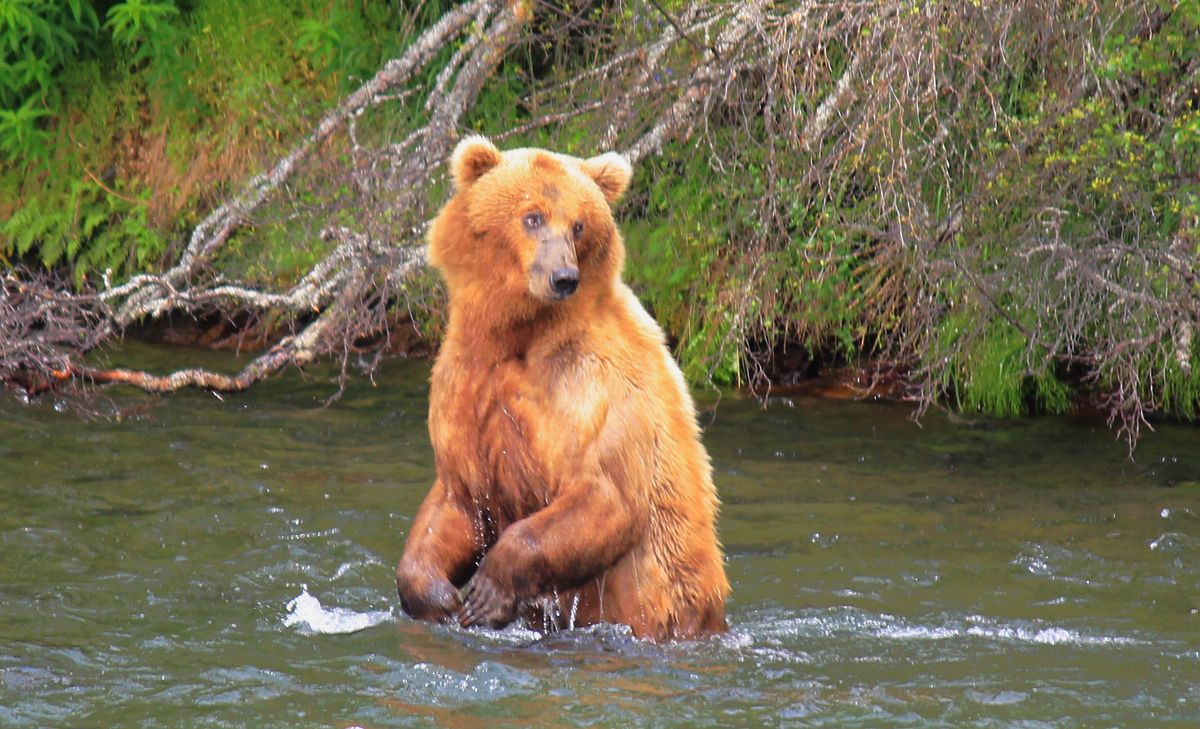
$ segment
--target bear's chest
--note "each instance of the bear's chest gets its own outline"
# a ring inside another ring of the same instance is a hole
[[[430,429],[438,476],[450,490],[477,507],[483,516],[500,529],[541,509],[551,500],[553,470],[547,442],[554,428],[546,419],[553,408],[547,401],[547,390],[522,359],[481,367],[463,363],[435,369],[431,390]]]

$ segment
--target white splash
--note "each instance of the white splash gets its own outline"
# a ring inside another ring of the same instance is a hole
[[[391,612],[382,610],[359,612],[340,607],[323,608],[319,600],[307,591],[307,587],[303,586],[301,594],[289,601],[286,605],[288,613],[283,619],[284,627],[301,626],[316,634],[345,634],[357,632],[391,620]]]
[[[1075,631],[1059,627],[1033,628],[1018,626],[973,626],[966,629],[966,635],[994,640],[1039,644],[1045,645],[1099,646],[1106,645],[1138,645],[1144,642],[1135,639],[1121,636],[1093,635],[1085,635]]]
[[[807,611],[806,615],[766,621],[761,628],[753,629],[756,644],[763,642],[778,645],[777,641],[790,639],[797,636],[839,637],[844,636],[866,636],[898,641],[937,641],[956,640],[969,637],[988,641],[1076,647],[1145,645],[1142,639],[1119,635],[1089,634],[1039,621],[1006,622],[980,615],[969,615],[965,619],[950,617],[923,624],[911,622],[903,618],[887,614],[875,614],[845,608],[826,611]]]

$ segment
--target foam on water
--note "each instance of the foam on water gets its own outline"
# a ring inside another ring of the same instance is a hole
[[[981,615],[970,615],[960,619],[949,615],[934,623],[915,623],[900,617],[884,613],[871,613],[844,608],[820,611],[807,611],[803,614],[783,617],[768,616],[765,621],[740,629],[749,632],[751,644],[779,645],[800,638],[814,639],[854,637],[892,641],[941,641],[971,638],[989,641],[1023,644],[1084,647],[1145,645],[1145,641],[1123,635],[1090,634],[1040,621],[1023,621],[1005,622]]]
[[[282,620],[285,627],[299,626],[316,634],[344,634],[357,632],[392,620],[394,616],[388,611],[380,610],[360,612],[338,607],[324,608],[318,599],[309,593],[304,585],[301,594],[289,601],[286,605],[288,613]]]
[[[1114,645],[1142,645],[1144,641],[1123,636],[1105,635],[1088,635],[1072,630],[1056,626],[1040,627],[1017,625],[1010,626],[1002,625],[972,625],[965,630],[966,635],[1000,641],[1046,645],[1097,646]]]

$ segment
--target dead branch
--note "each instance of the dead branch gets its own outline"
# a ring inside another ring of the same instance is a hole
[[[752,0],[739,4],[731,19],[720,34],[713,50],[714,59],[699,64],[692,72],[689,87],[645,134],[626,150],[625,154],[634,163],[649,155],[661,152],[664,143],[684,131],[685,127],[693,122],[710,100],[716,84],[723,82],[727,85],[736,81],[728,66],[730,60],[738,57],[738,53],[745,45],[747,36],[754,32],[762,32],[765,8],[768,3],[764,0]]]
[[[250,180],[240,194],[215,210],[196,226],[179,261],[164,274],[135,276],[123,285],[107,287],[97,295],[114,329],[121,330],[146,316],[161,316],[164,312],[181,304],[178,292],[183,283],[194,277],[235,229],[289,179],[304,159],[363,109],[383,98],[390,89],[408,82],[450,38],[461,31],[473,19],[493,6],[488,0],[473,0],[449,12],[420,36],[401,57],[389,62],[373,77],[322,118],[315,130],[303,139],[268,171]]]
[[[412,206],[415,191],[423,189],[450,149],[460,121],[527,20],[519,5],[500,8],[499,2],[475,0],[451,10],[425,32],[400,57],[392,61],[322,118],[315,129],[301,140],[268,171],[250,180],[240,193],[211,213],[194,229],[179,261],[162,274],[135,276],[123,284],[112,286],[106,275],[105,288],[96,294],[72,296],[46,286],[28,287],[7,274],[0,323],[13,330],[4,341],[34,343],[20,352],[10,346],[0,353],[0,363],[34,362],[44,364],[34,374],[21,378],[12,371],[0,371],[0,379],[23,382],[32,393],[74,379],[95,383],[124,383],[154,392],[167,392],[190,386],[225,392],[238,392],[290,364],[304,366],[329,348],[327,338],[359,328],[343,326],[372,295],[367,292],[376,285],[391,290],[425,261],[418,227],[400,247],[340,228],[327,228],[322,237],[338,245],[286,292],[276,293],[207,275],[207,266],[233,232],[287,183],[314,151],[369,107],[395,97],[388,94],[399,88],[403,97],[414,90],[404,88],[426,67],[435,54],[474,21],[475,25],[427,95],[427,107],[433,110],[429,122],[416,133],[424,141],[419,153],[393,160],[392,179],[406,184],[405,197],[397,203],[402,210]],[[160,317],[173,310],[193,311],[213,305],[234,309],[254,309],[317,317],[233,376],[193,368],[161,376],[125,369],[105,370],[81,364],[74,352],[84,352],[141,319]],[[76,333],[81,329],[90,335],[86,348],[69,346],[59,331]],[[66,318],[52,314],[65,298],[74,307]],[[53,336],[28,334],[31,328],[54,332]],[[386,306],[386,297],[374,297],[375,306]]]

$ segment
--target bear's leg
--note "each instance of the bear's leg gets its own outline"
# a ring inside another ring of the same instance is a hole
[[[479,568],[466,586],[460,623],[465,626],[484,624],[499,628],[516,618],[519,603],[544,595],[577,587],[589,579],[598,576],[615,563],[637,543],[643,529],[643,520],[636,517],[614,485],[605,477],[570,484],[544,509],[509,526],[479,564]]]
[[[449,497],[440,481],[436,481],[418,511],[407,539],[404,552],[396,571],[398,592],[403,610],[415,619],[446,622],[456,617],[461,609],[462,603],[456,586],[466,581],[475,565],[479,553],[473,522]]]

